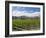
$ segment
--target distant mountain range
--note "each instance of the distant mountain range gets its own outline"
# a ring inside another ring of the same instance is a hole
[[[13,19],[18,18],[40,18],[40,13],[38,12],[33,13],[29,13],[19,12],[15,13],[15,11],[12,16]]]
[[[40,16],[30,17],[25,16],[21,16],[17,17],[18,16],[12,16],[13,19],[19,18],[23,19],[26,18],[24,19],[29,18],[40,18]]]

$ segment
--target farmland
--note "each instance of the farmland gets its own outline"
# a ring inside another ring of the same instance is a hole
[[[40,28],[40,19],[34,18],[30,19],[12,19],[12,23],[13,31],[18,31],[29,30],[39,30]]]

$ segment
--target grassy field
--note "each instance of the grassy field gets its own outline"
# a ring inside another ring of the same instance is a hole
[[[28,30],[37,29],[37,31],[40,27],[40,19],[13,19],[12,21],[13,29],[13,31],[15,27],[24,29]],[[16,29],[15,28],[15,30],[16,30]]]

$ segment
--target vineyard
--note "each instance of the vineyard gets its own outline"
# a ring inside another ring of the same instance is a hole
[[[36,30],[40,29],[40,19],[34,18],[36,19],[12,19],[12,23],[13,31],[19,31],[30,30]]]

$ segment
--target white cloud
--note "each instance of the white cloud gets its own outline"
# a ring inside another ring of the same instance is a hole
[[[27,11],[13,11],[12,16],[26,16],[31,17],[35,17],[40,15],[40,12],[30,13],[23,13]]]

